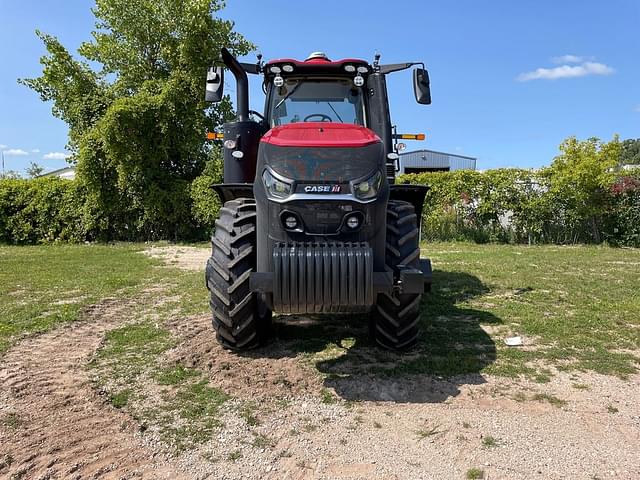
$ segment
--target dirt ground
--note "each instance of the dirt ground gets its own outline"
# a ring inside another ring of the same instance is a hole
[[[0,446],[0,478],[159,478],[266,479],[310,480],[315,479],[464,479],[471,468],[479,468],[488,479],[640,479],[640,375],[625,380],[591,373],[555,372],[548,384],[478,375],[444,379],[426,375],[388,376],[362,373],[366,368],[343,369],[334,375],[320,375],[314,366],[282,340],[243,356],[224,351],[215,342],[208,315],[174,319],[167,325],[179,339],[178,346],[167,353],[168,359],[203,370],[211,383],[233,397],[224,407],[223,425],[208,442],[189,452],[171,456],[127,414],[112,407],[90,383],[86,366],[107,331],[131,320],[127,314],[127,302],[109,298],[86,311],[81,322],[21,341],[0,360]],[[149,252],[173,266],[202,269],[209,250],[186,247],[165,247]],[[233,402],[255,401],[260,423],[251,427],[238,414]],[[312,324],[318,320],[288,317],[278,319],[277,328],[284,330],[293,324]],[[270,439],[267,445],[251,445],[256,433]],[[330,392],[337,401],[322,401],[322,393]],[[16,418],[15,426],[6,419]]]

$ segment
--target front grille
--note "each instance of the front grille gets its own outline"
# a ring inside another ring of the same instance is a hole
[[[347,202],[338,202],[328,199],[324,201],[291,202],[287,207],[300,215],[305,227],[305,232],[314,235],[334,235],[338,233],[345,215],[355,210],[353,203]]]
[[[372,250],[367,243],[321,243],[309,242],[307,243],[277,243],[273,250],[274,280],[273,302],[275,310],[282,313],[366,312],[373,303],[373,265]]]

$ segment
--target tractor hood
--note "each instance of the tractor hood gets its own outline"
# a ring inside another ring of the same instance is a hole
[[[295,147],[361,147],[381,142],[380,138],[372,131],[359,125],[339,123],[321,122],[302,122],[300,123],[292,123],[282,126],[274,127],[263,136],[262,141],[273,145]]]
[[[273,128],[262,137],[259,149],[259,164],[270,166],[275,172],[289,179],[301,182],[340,182],[358,179],[372,173],[376,169],[384,166],[383,146],[379,137],[372,131],[359,125],[323,122],[304,122],[289,124]]]

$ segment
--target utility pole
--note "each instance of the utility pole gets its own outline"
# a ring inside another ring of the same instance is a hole
[[[2,158],[2,176],[4,179],[5,173],[5,162],[4,153],[2,150],[1,154]]]

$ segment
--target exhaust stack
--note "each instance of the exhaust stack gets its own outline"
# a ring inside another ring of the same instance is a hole
[[[236,80],[237,88],[237,120],[241,122],[249,120],[248,78],[245,71],[236,59],[226,48],[222,48],[221,53],[222,59],[225,65],[233,74]]]

